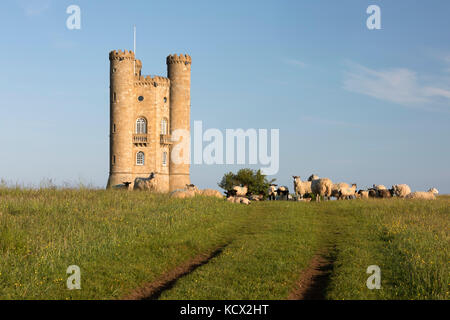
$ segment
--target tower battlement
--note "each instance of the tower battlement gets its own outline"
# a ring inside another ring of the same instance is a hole
[[[169,79],[165,77],[157,76],[153,76],[146,75],[148,76],[139,76],[136,82],[136,85],[145,85],[160,86],[169,87],[170,85],[170,79]]]
[[[130,51],[126,50],[114,50],[109,53],[109,60],[118,60],[122,58],[123,59],[135,60],[135,55],[133,51],[131,49]]]
[[[166,61],[167,64],[182,63],[186,63],[191,64],[192,61],[190,56],[186,54],[182,54],[178,55],[176,54],[171,55],[167,56]]]

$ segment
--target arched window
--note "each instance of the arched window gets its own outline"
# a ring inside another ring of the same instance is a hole
[[[136,165],[144,165],[145,161],[145,156],[144,152],[141,151],[136,154]]]
[[[161,123],[161,134],[166,135],[168,134],[168,122],[166,118],[162,118]]]
[[[167,166],[167,152],[163,152],[162,155],[162,166]]]
[[[146,134],[147,132],[147,123],[145,119],[144,118],[140,118],[136,120],[136,134]]]

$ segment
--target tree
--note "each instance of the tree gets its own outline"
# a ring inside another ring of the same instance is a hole
[[[275,182],[275,179],[268,181],[266,175],[262,174],[260,170],[256,171],[246,168],[240,170],[235,174],[231,172],[225,173],[221,181],[218,185],[227,192],[231,191],[234,186],[248,186],[248,192],[251,194],[257,195],[261,194],[267,197],[268,193],[268,189],[271,183]]]

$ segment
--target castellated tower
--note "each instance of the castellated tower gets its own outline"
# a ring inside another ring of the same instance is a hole
[[[156,173],[158,191],[165,192],[185,187],[189,182],[189,165],[172,165],[170,154],[174,143],[170,133],[175,129],[180,128],[190,131],[190,68],[191,58],[186,55],[169,55],[167,59],[169,77],[153,76],[141,76],[142,64],[140,60],[136,60],[133,51],[118,51],[114,50],[109,53],[110,68],[110,171],[107,188],[129,182],[132,189],[135,178],[140,177],[147,177],[152,173]],[[173,88],[171,79],[176,84]]]
[[[170,100],[171,110],[170,119],[171,131],[173,134],[175,130],[184,130],[181,132],[190,133],[190,90],[191,68],[191,57],[187,55],[175,55],[167,56],[167,71],[170,82]],[[188,184],[190,184],[190,167],[189,163],[176,164],[173,160],[170,163],[170,190],[182,189]],[[189,154],[190,150],[190,137],[186,135],[179,138],[184,139],[189,139],[188,150],[182,150]],[[183,143],[181,139],[178,143]],[[171,147],[176,147],[176,144]]]

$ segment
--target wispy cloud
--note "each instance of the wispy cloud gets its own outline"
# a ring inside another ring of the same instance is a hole
[[[36,16],[38,16],[42,14],[49,9],[51,2],[50,0],[22,0],[18,1],[20,6],[23,10],[25,15],[29,17]]]
[[[447,81],[438,81],[441,79],[431,77],[427,77],[427,83],[424,83],[416,72],[405,68],[394,68],[390,69],[376,70],[354,63],[348,63],[348,69],[345,73],[343,86],[346,90],[370,96],[378,99],[396,103],[406,106],[424,108],[432,110],[437,110],[436,105],[444,103],[448,107],[450,100],[450,83]]]
[[[301,68],[304,68],[308,65],[302,61],[295,59],[285,59],[285,63]]]

